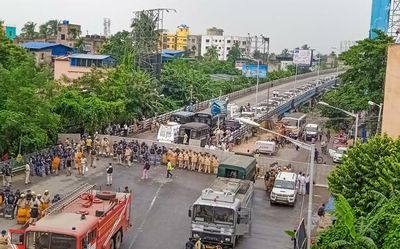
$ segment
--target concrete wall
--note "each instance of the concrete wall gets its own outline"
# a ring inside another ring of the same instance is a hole
[[[384,96],[384,100],[382,122],[382,132],[387,134],[392,137],[398,137],[400,134],[400,69],[400,44],[396,44],[389,46],[387,64],[385,85]]]

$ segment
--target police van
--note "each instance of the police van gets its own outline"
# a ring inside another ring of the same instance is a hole
[[[273,188],[270,195],[270,203],[273,204],[277,203],[286,204],[292,206],[296,205],[295,204],[297,192],[296,187],[297,176],[295,173],[291,172],[279,172],[277,176],[276,177]]]

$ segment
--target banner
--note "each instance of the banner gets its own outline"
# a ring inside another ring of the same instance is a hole
[[[242,74],[244,77],[251,78],[257,78],[257,73],[259,78],[266,78],[267,76],[267,65],[261,64],[260,65],[256,64],[243,64],[242,67]]]
[[[300,66],[310,66],[312,65],[313,51],[314,50],[302,49],[297,49],[294,51],[293,60],[293,64]]]
[[[376,37],[376,33],[372,31],[375,29],[380,30],[386,33],[388,30],[389,22],[390,10],[392,1],[390,0],[373,0],[372,4],[371,21],[370,25],[369,38],[373,39],[374,38]]]

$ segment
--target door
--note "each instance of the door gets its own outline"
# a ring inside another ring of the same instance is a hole
[[[21,247],[24,243],[24,230],[12,229],[9,230],[10,234],[10,241],[12,245],[21,245]],[[17,248],[19,248],[18,246]]]
[[[239,211],[238,212],[238,217],[237,224],[236,235],[244,235],[250,233],[251,223],[251,208],[243,208]]]

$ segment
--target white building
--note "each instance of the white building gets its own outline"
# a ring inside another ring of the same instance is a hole
[[[201,48],[200,52],[201,56],[204,56],[209,48],[213,46],[217,48],[219,56],[219,60],[227,60],[227,57],[230,50],[234,45],[236,43],[238,43],[240,48],[245,55],[250,54],[251,46],[249,37],[232,36],[228,36],[216,35],[217,36],[209,35],[202,35],[201,38]]]

